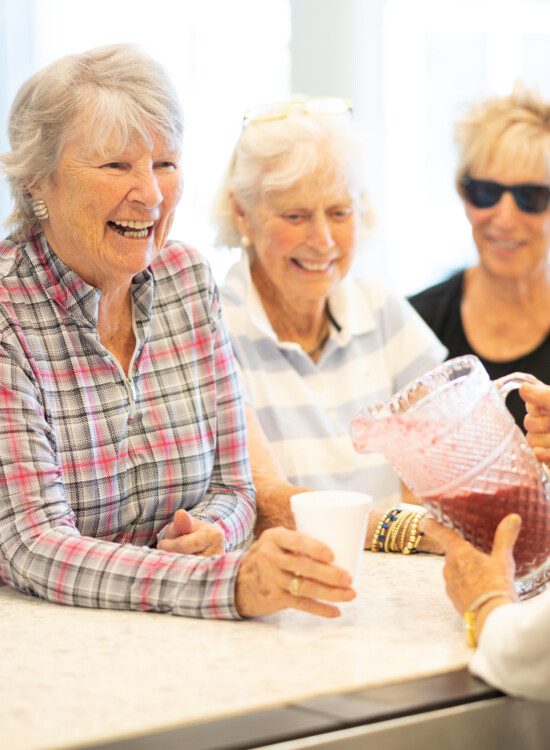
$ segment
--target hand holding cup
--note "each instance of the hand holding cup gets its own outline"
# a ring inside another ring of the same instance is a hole
[[[250,617],[270,614],[286,608],[292,608],[329,618],[337,617],[340,613],[339,608],[328,602],[349,602],[357,595],[351,586],[351,576],[345,571],[333,564],[334,556],[331,550],[323,543],[297,531],[277,527],[264,531],[243,559],[237,578],[235,598],[237,611],[243,616]]]
[[[314,491],[298,493],[290,498],[291,506],[295,519],[297,529],[329,546],[335,555],[334,563],[348,572],[354,582],[357,578],[362,552],[364,548],[369,515],[372,507],[372,497],[364,493],[347,491]]]

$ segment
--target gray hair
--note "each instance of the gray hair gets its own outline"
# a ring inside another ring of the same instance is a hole
[[[364,183],[365,175],[363,143],[359,133],[348,114],[327,114],[290,111],[285,117],[275,120],[253,121],[244,128],[234,150],[222,184],[214,203],[213,220],[217,230],[215,244],[230,247],[239,247],[240,236],[234,224],[232,210],[233,197],[246,211],[252,209],[266,192],[288,190],[309,177],[321,173],[323,181],[329,188],[342,187],[348,190],[357,203],[365,230],[373,221]]]
[[[35,74],[21,86],[11,107],[8,128],[11,151],[0,157],[11,191],[14,208],[7,222],[15,239],[22,239],[39,226],[31,207],[30,190],[50,179],[58,164],[63,148],[70,140],[79,117],[85,114],[90,146],[100,151],[113,135],[122,148],[137,136],[151,146],[151,136],[159,135],[172,146],[179,146],[183,131],[183,117],[177,97],[167,74],[160,64],[130,45],[112,45],[59,59]]]
[[[511,94],[506,96],[489,98],[468,108],[465,114],[455,125],[455,138],[459,152],[459,163],[456,176],[457,187],[460,193],[460,179],[472,169],[484,171],[491,166],[507,166],[519,164],[530,169],[535,173],[540,172],[542,179],[546,180],[550,179],[550,103],[546,101],[534,90],[528,89],[521,84],[517,84]]]

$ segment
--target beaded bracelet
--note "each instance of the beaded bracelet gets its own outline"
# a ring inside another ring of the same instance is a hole
[[[418,530],[420,520],[426,515],[427,511],[423,509],[416,513],[411,525],[410,535],[406,545],[402,550],[402,554],[411,554],[415,553],[421,539],[424,535],[424,532]]]
[[[398,518],[392,523],[390,528],[386,536],[385,549],[386,552],[393,552],[397,551],[396,542],[397,536],[402,525],[403,519],[407,514],[400,512]]]
[[[410,524],[412,518],[414,514],[401,508],[401,513],[398,519],[392,525],[389,536],[389,551],[394,552],[401,552],[403,545],[403,540],[405,539],[406,531]],[[399,541],[401,538],[401,544]]]
[[[389,528],[401,512],[401,509],[396,507],[389,510],[382,517],[377,526],[372,539],[370,549],[374,552],[381,552],[385,551],[386,536],[387,536]]]
[[[409,512],[406,517],[406,521],[403,523],[398,544],[397,551],[401,552],[405,547],[408,540],[410,536],[410,532],[411,526],[416,514],[416,510],[415,512]]]

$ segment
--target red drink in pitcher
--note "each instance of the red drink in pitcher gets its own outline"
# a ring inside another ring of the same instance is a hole
[[[406,484],[439,521],[452,528],[484,552],[490,552],[496,527],[505,515],[516,511],[522,518],[522,527],[514,552],[516,563],[516,587],[520,595],[525,596],[536,592],[550,580],[550,480],[543,466],[539,465],[525,438],[505,406],[504,399],[511,390],[536,379],[522,373],[514,373],[492,382],[478,358],[469,355],[448,361],[406,386],[388,401],[365,407],[352,421],[351,437],[358,452],[381,451]]]
[[[518,513],[522,518],[522,527],[514,548],[514,557],[516,564],[516,576],[519,580],[528,573],[543,567],[550,550],[550,525],[546,501],[540,499],[528,486],[510,486],[500,488],[492,494],[471,491],[451,496],[425,498],[424,504],[438,520],[457,531],[483,552],[490,553],[496,528],[503,517],[511,513]]]

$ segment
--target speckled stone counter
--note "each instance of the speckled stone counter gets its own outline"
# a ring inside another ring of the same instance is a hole
[[[257,620],[236,622],[195,620],[164,615],[64,607],[26,596],[7,588],[0,589],[0,747],[4,750],[45,750],[132,736],[158,729],[197,723],[326,695],[448,672],[466,666],[469,656],[460,619],[444,594],[441,557],[423,555],[411,557],[364,553],[358,600],[344,607],[342,617],[328,622],[293,610]]]

